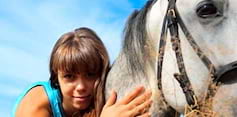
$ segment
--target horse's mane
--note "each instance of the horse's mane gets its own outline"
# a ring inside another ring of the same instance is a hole
[[[125,54],[125,56],[129,66],[128,65],[129,70],[133,73],[145,72],[144,69],[143,65],[145,64],[145,58],[144,58],[148,53],[145,49],[146,41],[147,37],[146,26],[146,20],[147,12],[150,10],[151,6],[158,0],[149,0],[144,7],[140,10],[135,10],[129,17],[126,23],[123,33],[124,37],[123,46],[123,51]]]

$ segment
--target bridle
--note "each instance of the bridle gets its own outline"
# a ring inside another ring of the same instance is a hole
[[[179,36],[178,25],[181,28],[189,43],[204,64],[208,69],[214,83],[221,81],[222,82],[226,79],[228,78],[237,77],[237,61],[231,63],[224,66],[217,71],[214,65],[210,60],[204,53],[200,48],[193,38],[191,34],[188,30],[179,14],[179,13],[176,7],[176,0],[169,0],[168,7],[163,22],[161,35],[159,45],[158,56],[159,54],[158,61],[157,70],[158,86],[161,91],[162,88],[161,83],[161,79],[162,67],[164,56],[167,38],[167,32],[168,28],[171,36],[171,38],[172,48],[175,53],[178,67],[179,73],[175,73],[174,76],[180,84],[181,87],[185,95],[188,104],[193,108],[197,108],[196,100],[197,98],[192,88],[191,84],[187,75],[183,58],[181,49],[181,45]]]

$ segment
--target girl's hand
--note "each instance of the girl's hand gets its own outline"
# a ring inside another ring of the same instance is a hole
[[[103,108],[102,112],[100,117],[112,117],[110,116],[117,117],[132,117],[136,116],[143,117],[150,117],[150,115],[148,112],[150,106],[152,102],[152,101],[150,98],[152,94],[151,91],[145,91],[144,93],[144,88],[142,87],[138,87],[131,93],[126,96],[122,99],[120,101],[116,102],[116,96],[117,98],[116,92],[113,91],[110,97],[107,101]]]

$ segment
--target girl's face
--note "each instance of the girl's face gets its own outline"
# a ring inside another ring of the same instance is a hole
[[[63,97],[63,101],[62,103],[65,110],[66,111],[74,111],[83,110],[89,107],[93,100],[93,91],[96,79],[98,78],[98,75],[92,73],[82,74],[72,74],[59,71],[58,74],[58,79],[60,87]]]

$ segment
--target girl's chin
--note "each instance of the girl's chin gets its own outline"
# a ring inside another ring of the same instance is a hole
[[[81,105],[77,104],[74,104],[74,108],[78,110],[84,110],[88,108],[89,106],[89,104],[79,104]]]
[[[89,100],[87,101],[80,101],[74,102],[73,106],[75,106],[73,107],[80,110],[84,110],[88,108],[91,102]]]

